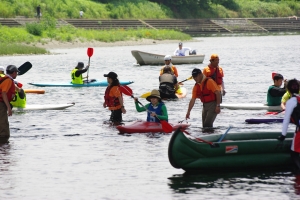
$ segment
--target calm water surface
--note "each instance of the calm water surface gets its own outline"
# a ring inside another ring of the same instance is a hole
[[[58,104],[76,102],[76,106],[60,111],[38,111],[15,114],[9,118],[11,129],[10,143],[0,147],[0,199],[222,199],[299,199],[299,177],[289,171],[269,172],[238,172],[226,173],[212,172],[208,174],[186,174],[183,170],[173,168],[168,161],[167,151],[170,135],[158,135],[134,134],[130,136],[119,135],[117,130],[103,123],[109,118],[110,112],[102,107],[105,87],[95,87],[91,88],[41,88],[47,90],[44,95],[27,94],[27,104]],[[204,63],[199,65],[178,65],[179,74],[178,81],[183,80],[189,77],[193,68],[198,67],[202,69],[209,63],[209,57],[213,52],[220,55],[220,64],[225,72],[225,84],[227,93],[223,100],[224,103],[265,103],[267,87],[272,84],[271,72],[281,72],[285,78],[300,78],[298,59],[300,51],[300,35],[288,36],[228,37],[198,38],[199,42],[184,42],[184,46],[189,46],[206,55]],[[132,66],[135,61],[131,54],[133,49],[162,54],[172,54],[178,43],[171,44],[158,44],[137,46],[94,48],[94,54],[91,58],[90,77],[105,80],[103,74],[112,71],[117,72],[120,80],[131,80],[135,82],[130,85],[136,97],[158,87],[158,77],[160,66]],[[70,72],[79,61],[87,62],[86,48],[50,50],[55,55],[0,57],[0,65],[14,64],[18,66],[29,60],[34,67],[24,75],[18,77],[17,80],[23,83],[25,89],[35,89],[28,82],[42,82],[69,81]],[[246,118],[262,117],[266,111],[223,110],[216,120],[214,133],[221,134],[225,132],[229,125],[234,125],[230,132],[263,131],[281,131],[281,124],[271,124],[251,125],[244,122]],[[194,81],[186,81],[185,86],[188,90],[187,98],[166,103],[169,113],[170,123],[184,120]],[[201,103],[197,102],[188,121],[191,125],[189,132],[196,137],[203,135],[201,127]],[[136,113],[133,101],[130,97],[124,96],[127,113],[123,116],[126,123],[146,118],[146,113]],[[142,103],[147,104],[146,99],[140,99]],[[289,131],[294,131],[292,125]]]

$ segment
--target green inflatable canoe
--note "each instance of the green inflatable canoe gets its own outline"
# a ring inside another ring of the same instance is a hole
[[[170,139],[168,150],[169,161],[174,168],[180,168],[186,171],[208,171],[212,172],[213,170],[224,171],[233,171],[241,169],[253,169],[289,167],[293,165],[290,155],[290,149],[293,137],[293,133],[288,133],[286,139],[282,142],[276,139],[282,133],[278,132],[252,132],[228,133],[225,137],[222,142],[218,142],[218,141],[222,135],[218,134],[206,135],[199,138],[192,137],[177,129]]]

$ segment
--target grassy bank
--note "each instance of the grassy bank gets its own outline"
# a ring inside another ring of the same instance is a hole
[[[42,48],[31,46],[26,45],[22,44],[12,44],[4,43],[0,42],[0,47],[1,45],[0,51],[0,55],[6,55],[23,54],[44,54],[49,53],[47,50]]]
[[[285,17],[294,15],[299,16],[300,14],[300,2],[296,0],[227,0],[211,1],[203,8],[200,4],[194,3],[193,5],[177,6],[175,5],[184,4],[183,1],[174,3],[174,6],[170,6],[151,2],[147,0],[116,0],[106,1],[110,3],[100,3],[95,0],[58,0],[54,1],[50,0],[43,0],[39,1],[33,0],[0,0],[0,16],[5,18],[18,16],[33,17],[36,15],[36,8],[39,4],[41,7],[41,12],[43,16],[47,14],[55,18],[79,18],[79,11],[83,10],[84,14],[83,17],[89,19],[155,19],[178,18],[220,18],[245,17],[249,18],[256,17]],[[210,3],[212,2],[220,2],[218,3]]]

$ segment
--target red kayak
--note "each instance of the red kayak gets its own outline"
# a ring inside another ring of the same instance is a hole
[[[163,131],[161,123],[152,122],[142,121],[136,121],[132,123],[127,125],[120,125],[116,127],[119,131],[121,133],[161,133],[165,132]],[[181,124],[183,123],[172,124],[170,123],[173,129],[174,132],[177,128],[182,127],[182,129],[185,129],[189,127],[191,125],[189,124]]]

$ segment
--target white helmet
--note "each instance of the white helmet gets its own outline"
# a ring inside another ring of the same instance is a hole
[[[171,55],[166,55],[164,58],[165,61],[170,60],[172,59]]]

